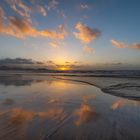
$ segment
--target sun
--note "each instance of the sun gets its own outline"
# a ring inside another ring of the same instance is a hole
[[[70,70],[66,67],[60,67],[59,69],[63,71],[68,70]]]

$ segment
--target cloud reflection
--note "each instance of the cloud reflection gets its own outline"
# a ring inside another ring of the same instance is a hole
[[[95,99],[96,97],[96,95],[94,94],[90,95],[84,95],[82,98],[84,103],[89,103],[87,102],[91,99]]]
[[[114,110],[121,108],[126,105],[129,105],[130,104],[135,106],[140,105],[140,101],[128,100],[121,99],[119,100],[118,100],[112,104],[111,109]]]
[[[45,129],[51,129],[52,126],[55,122],[56,124],[59,122],[64,119],[65,115],[63,108],[51,108],[46,111],[38,112],[21,108],[14,108],[8,111],[1,111],[0,114],[0,131],[0,139],[7,140],[5,139],[12,140],[21,140],[34,139],[36,136],[36,139],[40,139],[40,135],[44,135],[44,133],[41,133],[47,130]],[[32,128],[32,131],[33,135],[27,130],[31,128]],[[51,125],[49,125],[43,122],[47,122],[46,121],[50,123],[48,124],[53,124]],[[42,128],[46,127],[48,128],[44,129]],[[38,126],[36,127],[34,129],[34,126]]]
[[[58,120],[60,119],[61,120],[65,115],[63,108],[51,108],[46,111],[47,112],[43,111],[45,112],[41,111],[43,112],[37,112],[33,111],[20,108],[14,108],[8,111],[1,112],[0,114],[4,116],[4,115],[8,114],[8,117],[7,115],[9,122],[9,123],[17,125],[27,124],[32,121],[36,118],[41,119],[39,120],[50,119],[58,119]]]
[[[75,123],[77,126],[81,125],[85,123],[87,123],[91,121],[97,117],[98,115],[95,109],[96,108],[94,108],[87,104],[82,104],[79,109],[78,108],[75,112],[75,114],[78,118],[75,122]]]

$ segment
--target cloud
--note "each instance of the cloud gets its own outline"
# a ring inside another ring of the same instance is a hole
[[[9,22],[8,24],[4,24],[4,22],[2,18],[0,18],[2,21],[0,23],[0,33],[3,34],[12,36],[23,39],[23,38],[30,37],[36,37],[38,36],[45,37],[53,39],[64,39],[67,34],[67,33],[63,25],[59,25],[57,29],[58,30],[49,30],[47,29],[43,30],[39,30],[34,27],[33,26],[28,20],[19,18],[17,17],[7,17],[7,18]]]
[[[84,48],[83,46],[83,51],[87,53],[94,53],[95,52],[94,48],[88,47],[90,46],[85,46]]]
[[[66,13],[65,15],[64,11],[58,9],[57,12],[60,18],[64,19],[67,18]]]
[[[12,58],[14,59],[10,58],[6,58],[4,59],[0,59],[0,66],[13,66],[11,65],[15,66],[19,66],[23,65],[26,66],[24,65],[29,66],[31,66],[33,69],[33,66],[40,67],[40,66],[43,67],[45,66],[45,63],[44,62],[36,61],[31,59],[21,58]]]
[[[111,40],[111,42],[115,47],[120,48],[126,48],[127,47],[126,44],[125,44],[122,42],[115,40]]]
[[[48,5],[47,9],[50,10],[52,10],[56,9],[59,3],[58,0],[51,0]]]
[[[79,6],[83,9],[88,9],[90,7],[86,4],[82,4]]]
[[[140,43],[138,44],[139,43],[135,43],[130,46],[130,47],[134,49],[140,49]]]
[[[27,36],[35,37],[39,35],[39,34],[38,30],[33,27],[31,23],[30,23],[26,20],[20,18],[14,17],[9,17],[9,26],[6,27],[5,25],[5,29],[4,27],[5,31],[4,33],[10,35],[14,36],[18,38],[25,38]]]
[[[45,63],[50,64],[56,64],[51,60],[49,60]]]
[[[45,7],[38,5],[37,7],[39,14],[40,12],[43,16],[47,16],[47,12],[45,8]]]
[[[35,62],[31,59],[17,58],[13,59],[9,58],[4,58],[6,59],[1,59],[0,61],[0,65],[7,64],[35,64]]]
[[[20,58],[6,58],[4,59],[0,59],[0,66],[11,66],[9,67],[13,66],[12,67],[16,66],[20,68],[20,67],[23,68],[41,68],[54,69],[58,69],[64,67],[70,69],[84,69],[88,67],[89,69],[89,66],[85,65],[83,65],[79,62],[65,62],[65,64],[61,65],[56,64],[55,62],[51,60],[45,61],[38,61],[30,59]]]
[[[2,7],[0,7],[0,15],[1,19],[0,17],[1,20],[5,17],[5,13]]]
[[[23,2],[22,0],[7,0],[7,2],[13,11],[17,13],[19,15],[23,17],[30,18],[31,21],[31,19],[30,17],[31,13],[35,12],[33,11],[38,11],[41,15],[46,16],[47,16],[47,8],[46,10],[45,6],[40,5],[39,2],[34,2],[36,1],[32,2],[31,0],[32,5],[30,7],[24,3]]]
[[[113,40],[110,40],[113,45],[118,48],[125,48],[138,49],[139,51],[140,47],[140,43],[127,44],[119,41],[117,40],[111,39]]]
[[[64,39],[67,34],[67,32],[64,26],[63,25],[59,25],[56,29],[46,29],[40,30],[33,26],[32,19],[30,15],[34,10],[33,6],[35,9],[36,10],[44,16],[48,15],[47,14],[47,10],[45,6],[40,5],[40,3],[36,3],[36,1],[33,5],[33,2],[30,7],[24,2],[21,0],[6,0],[6,1],[13,11],[16,12],[16,16],[9,16],[9,12],[8,15],[7,17],[7,15],[2,7],[0,7],[0,34],[12,36],[22,39],[26,38],[27,37],[44,37],[52,39]],[[56,7],[56,3],[59,3],[55,0],[53,0],[48,4],[50,7],[52,9]]]
[[[32,9],[24,3],[23,2],[22,0],[7,0],[7,2],[12,9],[18,14],[21,16],[26,17],[30,17],[30,11],[31,13]]]
[[[51,31],[47,29],[42,31],[40,31],[39,35],[40,33],[40,36],[48,37],[54,39],[64,39],[67,34],[67,32],[64,26],[63,25],[59,25],[56,31]]]
[[[59,48],[60,44],[57,42],[50,42],[49,45],[55,48]]]
[[[93,29],[84,24],[83,24],[79,22],[78,22],[75,27],[75,29],[76,29],[80,32],[74,32],[74,34],[76,38],[81,40],[81,41],[85,43],[89,43],[95,39],[99,36],[100,36],[101,32],[97,29]]]

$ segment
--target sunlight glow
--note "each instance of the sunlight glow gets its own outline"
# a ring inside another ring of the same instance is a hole
[[[67,67],[60,67],[59,70],[66,71],[64,70],[69,70],[69,68]]]

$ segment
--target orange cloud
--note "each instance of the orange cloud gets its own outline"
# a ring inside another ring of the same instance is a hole
[[[41,36],[42,37],[46,37],[52,39],[64,39],[67,34],[67,32],[64,26],[62,25],[60,25],[56,28],[58,29],[52,30],[48,29],[40,30],[37,29],[33,26],[31,17],[30,16],[31,12],[33,11],[32,7],[27,6],[22,0],[7,0],[7,2],[12,9],[19,15],[21,16],[6,16],[5,12],[1,6],[0,9],[0,34],[8,35],[13,36],[18,38],[35,37]],[[48,15],[47,14],[47,12],[44,6],[43,6],[36,4],[35,6],[40,13],[44,16]],[[57,2],[58,1],[54,0],[50,2],[48,6],[52,7],[51,8],[51,9],[55,8]]]
[[[126,48],[127,47],[126,44],[125,44],[122,42],[115,40],[111,40],[111,42],[115,47],[120,48]]]
[[[140,44],[136,43],[135,43],[131,45],[131,48],[136,49],[140,49]]]
[[[81,40],[81,41],[85,43],[89,43],[98,37],[101,33],[98,29],[93,29],[87,26],[86,25],[79,22],[78,22],[75,27],[79,32],[74,32],[74,34],[76,38]]]
[[[83,46],[83,51],[87,53],[94,53],[95,52],[94,48],[88,47],[90,46],[85,46],[84,48]]]
[[[127,48],[136,49],[140,49],[140,44],[139,43],[127,44],[113,39],[111,40],[110,40],[113,45],[118,48]]]
[[[15,17],[7,17],[7,18],[9,22],[8,24],[4,24],[4,21],[2,16],[0,19],[1,23],[0,21],[0,32],[1,34],[10,35],[18,38],[35,37],[40,36],[49,38],[54,39],[64,39],[67,34],[66,30],[65,30],[64,26],[60,25],[61,26],[58,26],[57,30],[49,30],[47,29],[43,30],[39,30],[34,27],[33,26],[28,20]],[[0,12],[1,15],[3,13],[1,12]]]
[[[46,30],[41,31],[38,33],[42,36],[51,38],[56,39],[64,39],[67,34],[67,31],[66,31],[64,26],[62,25],[58,26],[58,29],[55,31],[49,31],[48,29]]]

